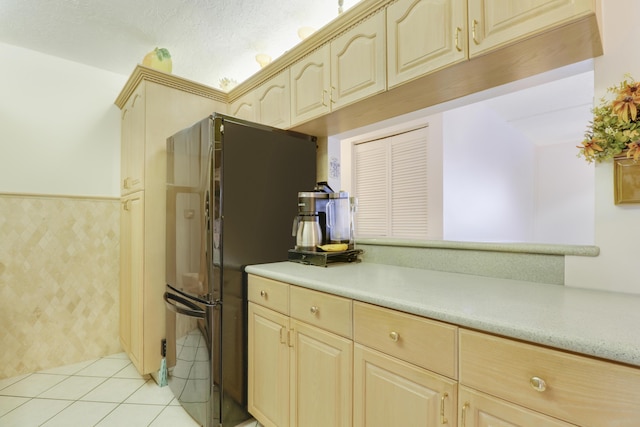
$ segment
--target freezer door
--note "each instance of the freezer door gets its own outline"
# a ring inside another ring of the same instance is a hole
[[[168,384],[177,400],[192,417],[204,427],[220,426],[221,408],[219,387],[220,379],[220,304],[211,304],[192,298],[168,285],[164,297],[166,307],[167,335],[167,352]]]

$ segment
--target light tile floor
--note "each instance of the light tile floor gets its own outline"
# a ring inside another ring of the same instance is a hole
[[[0,380],[0,427],[33,427],[37,426],[56,427],[164,427],[194,427],[199,426],[183,409],[174,398],[169,387],[159,387],[150,376],[141,376],[124,353],[76,364]],[[256,425],[255,421],[242,425],[247,427]]]

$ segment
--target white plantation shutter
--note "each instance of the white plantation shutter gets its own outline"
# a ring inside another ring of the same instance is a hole
[[[391,181],[390,185],[391,195],[391,236],[399,238],[427,238],[427,162],[426,135],[421,135],[418,130],[393,137],[391,144]]]
[[[428,234],[428,224],[427,205],[428,201],[427,162],[427,127],[378,140],[362,143],[354,146],[354,193],[358,198],[358,209],[356,217],[356,237],[387,237],[417,239],[426,239]]]
[[[355,153],[355,170],[356,192],[358,199],[358,206],[355,232],[357,236],[380,237],[386,236],[389,216],[387,209],[388,201],[388,162],[387,149],[382,140],[357,145],[354,147]]]

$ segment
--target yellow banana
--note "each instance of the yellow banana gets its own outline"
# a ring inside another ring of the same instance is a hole
[[[328,252],[332,252],[345,251],[348,249],[348,244],[344,243],[339,243],[341,244],[327,244],[319,246],[317,247],[324,251]]]

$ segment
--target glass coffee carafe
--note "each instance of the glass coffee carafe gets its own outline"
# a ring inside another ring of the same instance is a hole
[[[327,231],[329,243],[348,243],[349,249],[353,249],[354,244],[352,213],[352,203],[347,191],[340,191],[329,194],[329,200],[327,204]]]

